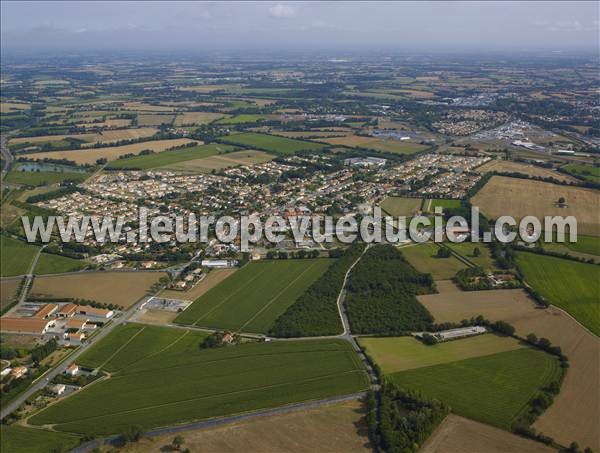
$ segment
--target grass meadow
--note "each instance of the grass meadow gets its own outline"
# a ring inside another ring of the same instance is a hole
[[[72,272],[84,269],[89,264],[85,261],[71,258],[59,255],[44,253],[42,253],[37,263],[34,273],[38,275]]]
[[[301,260],[280,260],[253,262],[244,267],[199,298],[174,320],[178,323],[248,332],[267,333],[277,318],[284,313],[309,286],[320,277],[334,261],[327,259],[303,259]]]
[[[348,342],[339,340],[251,343],[212,349],[202,349],[198,347],[206,334],[202,332],[163,327],[131,324],[119,327],[81,358],[81,364],[88,366],[98,366],[111,371],[111,377],[95,384],[41,411],[28,421],[33,425],[53,424],[57,431],[101,436],[122,432],[127,426],[138,425],[144,429],[274,407],[296,402],[352,393],[366,389],[369,382],[360,362]]]
[[[77,446],[80,442],[80,437],[71,434],[30,428],[14,425],[2,426],[0,429],[0,450],[4,452],[17,452],[40,453],[45,453],[57,451],[67,451]]]
[[[566,311],[596,335],[600,335],[600,300],[598,296],[600,288],[600,266],[526,252],[517,252],[517,263],[527,283],[554,305]]]
[[[421,392],[425,396],[437,399],[449,405],[456,414],[508,430],[525,408],[529,400],[535,396],[541,388],[560,376],[559,359],[544,352],[529,347],[515,350],[404,371],[392,374],[388,377],[399,386]]]
[[[454,277],[458,271],[467,267],[463,262],[453,256],[446,258],[438,258],[437,254],[439,247],[431,242],[417,245],[405,247],[400,249],[403,254],[410,263],[414,267],[419,271],[425,273],[431,273],[434,279],[444,280]]]
[[[27,274],[32,261],[38,251],[38,247],[0,234],[0,259],[1,277],[12,276]]]
[[[227,136],[222,141],[236,145],[241,145],[279,154],[292,154],[301,151],[319,151],[325,148],[326,145],[276,136],[266,134],[252,133],[244,133]]]

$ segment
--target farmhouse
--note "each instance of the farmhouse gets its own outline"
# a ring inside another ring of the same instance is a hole
[[[50,320],[33,317],[4,317],[0,319],[0,330],[6,332],[41,335],[46,333],[49,328],[54,326],[54,320]]]
[[[65,384],[56,384],[52,386],[51,386],[48,388],[50,392],[54,393],[55,395],[59,395],[63,394],[66,388]]]
[[[87,306],[82,306],[78,308],[79,314],[99,318],[103,318],[107,319],[113,316],[114,312],[111,310],[103,309]]]
[[[85,337],[84,333],[80,332],[75,332],[77,333],[65,333],[64,338],[70,342],[70,343],[77,344],[81,343],[84,339]]]
[[[62,306],[55,314],[56,317],[63,318],[71,317],[72,316],[76,313],[78,306],[72,303],[67,303]]]
[[[43,319],[48,317],[58,310],[58,305],[56,304],[46,304],[40,308],[33,316],[35,318],[41,318]]]
[[[64,373],[67,375],[74,376],[78,374],[79,368],[77,364],[73,363],[67,367],[67,368]]]
[[[14,367],[10,373],[10,374],[13,379],[17,379],[21,377],[26,374],[28,370],[25,366],[16,366],[18,367]]]

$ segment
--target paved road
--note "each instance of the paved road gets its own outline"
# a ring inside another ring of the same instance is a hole
[[[156,437],[171,434],[181,433],[185,431],[202,429],[261,417],[286,414],[298,411],[316,408],[327,405],[348,401],[353,401],[365,396],[364,392],[335,397],[320,400],[291,404],[286,406],[269,409],[260,410],[233,416],[212,419],[181,425],[156,429],[144,433],[143,437]],[[106,439],[89,441],[72,450],[71,453],[83,453],[100,447],[104,444],[110,444],[116,440],[118,436],[113,436]]]

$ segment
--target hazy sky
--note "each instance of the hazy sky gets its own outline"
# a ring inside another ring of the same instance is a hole
[[[355,50],[374,49],[408,51],[412,50],[539,49],[576,49],[597,50],[599,37],[599,3],[595,1],[583,2],[511,2],[507,1],[457,2],[242,2],[91,2],[15,1],[1,0],[1,40],[4,50],[15,47],[38,48],[123,48],[222,50],[255,48],[260,49],[334,49]]]

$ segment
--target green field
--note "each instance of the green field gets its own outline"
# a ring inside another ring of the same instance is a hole
[[[600,256],[600,238],[592,236],[585,236],[577,234],[577,242],[567,242],[568,236],[565,234],[565,242],[561,243],[555,242],[549,243],[543,242],[542,245],[544,249],[555,252],[562,253],[566,253],[573,252],[586,254]]]
[[[80,438],[70,434],[30,428],[14,425],[9,426],[2,426],[0,429],[0,451],[5,452],[49,453],[61,451],[67,451],[77,446],[80,442]]]
[[[469,242],[458,243],[446,242],[445,245],[455,252],[474,264],[487,270],[491,270],[495,267],[493,258],[491,256],[490,250],[487,245],[482,243],[478,244],[474,244]],[[480,250],[480,256],[475,256],[474,253],[475,247]]]
[[[254,123],[265,120],[269,119],[269,117],[265,115],[255,114],[241,114],[233,117],[227,118],[223,118],[217,121],[216,120],[216,124],[231,125],[247,123]]]
[[[143,170],[170,165],[181,162],[203,158],[231,151],[234,147],[218,144],[211,144],[160,152],[141,156],[141,155],[113,161],[108,165],[107,169],[119,169],[134,168]]]
[[[380,206],[385,212],[394,217],[401,216],[413,217],[421,209],[422,199],[418,198],[392,197],[388,197],[380,203]],[[408,225],[408,218],[407,223]]]
[[[466,265],[453,256],[446,258],[438,258],[436,255],[439,247],[432,243],[426,243],[413,246],[402,247],[401,250],[406,259],[419,271],[425,273],[431,273],[434,278],[439,280],[450,279],[454,277],[458,271],[467,267]]]
[[[426,208],[425,211],[432,213],[434,213],[436,207],[441,207],[444,211],[447,209],[459,208],[461,205],[461,201],[454,199],[428,199],[425,203]]]
[[[359,339],[360,345],[364,347],[367,353],[381,368],[384,374],[389,374],[401,371],[446,363],[518,349],[523,347],[516,339],[509,337],[504,337],[492,334],[486,334],[458,340],[440,343],[430,346],[425,345],[420,341],[412,337],[363,337]]]
[[[0,265],[2,277],[27,274],[33,259],[38,251],[38,247],[0,234]]]
[[[178,323],[247,332],[267,333],[277,318],[283,314],[310,285],[320,277],[334,261],[326,259],[304,259],[300,260],[279,260],[252,262],[203,295],[174,320]]]
[[[42,253],[36,266],[34,273],[39,275],[44,274],[49,274],[71,272],[83,269],[89,264],[85,261],[48,253]]]
[[[282,137],[256,133],[244,133],[227,136],[221,139],[228,143],[240,145],[258,149],[279,154],[292,154],[301,151],[319,151],[325,148],[326,145]]]
[[[206,334],[202,332],[163,327],[130,324],[119,327],[82,357],[81,364],[105,364],[104,369],[111,370],[111,377],[96,383],[33,416],[29,421],[33,425],[52,424],[59,431],[92,435],[107,435],[122,432],[127,426],[138,425],[145,429],[284,405],[290,403],[353,393],[368,388],[368,378],[349,343],[339,340],[251,343],[212,349],[201,349],[199,345]]]
[[[600,335],[600,300],[598,296],[600,292],[600,266],[526,252],[517,252],[517,263],[527,283],[554,305],[565,310],[596,335]]]
[[[12,169],[6,176],[6,181],[10,183],[33,186],[41,186],[54,184],[62,182],[66,180],[81,182],[85,180],[89,175],[89,173],[77,172],[52,172],[44,171],[40,172],[28,171],[20,171],[17,169]]]
[[[449,405],[456,414],[509,430],[512,424],[524,410],[529,400],[535,396],[539,390],[560,376],[559,359],[544,352],[530,348],[522,348],[516,350],[405,371],[392,374],[388,377],[401,387],[418,391],[427,397],[437,399]]]
[[[571,174],[582,177],[591,182],[600,183],[600,167],[582,164],[568,164],[562,168]]]

